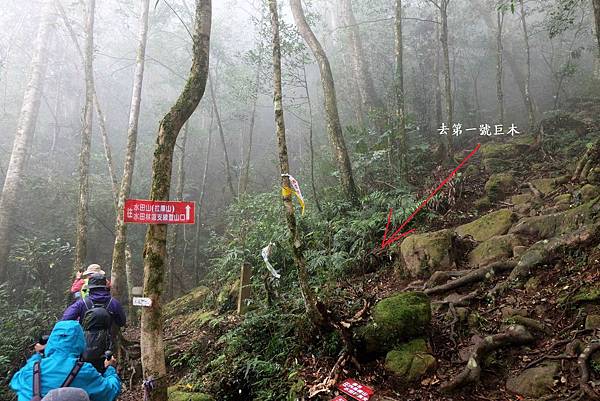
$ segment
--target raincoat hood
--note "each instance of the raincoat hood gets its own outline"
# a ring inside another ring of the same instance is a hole
[[[78,358],[84,351],[86,347],[86,345],[84,334],[81,325],[76,321],[60,321],[54,326],[47,343],[45,350],[45,354],[48,358],[54,354],[62,354]]]

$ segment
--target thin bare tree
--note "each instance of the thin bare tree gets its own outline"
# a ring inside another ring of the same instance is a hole
[[[346,197],[353,205],[358,206],[360,202],[357,189],[354,180],[349,154],[347,150],[340,121],[336,96],[336,91],[329,61],[325,52],[308,24],[302,7],[301,0],[290,0],[293,17],[300,33],[306,43],[311,50],[318,64],[320,71],[321,81],[323,89],[328,136],[339,173],[341,184]]]
[[[13,239],[11,238],[15,221],[14,219],[19,201],[25,169],[25,165],[29,155],[36,127],[46,74],[48,62],[48,50],[52,35],[52,27],[56,18],[52,0],[45,0],[43,4],[40,23],[34,44],[28,81],[24,94],[15,137],[8,167],[6,172],[0,200],[0,281],[5,281],[7,277],[7,262]]]

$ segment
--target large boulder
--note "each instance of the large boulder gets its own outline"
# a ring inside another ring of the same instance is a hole
[[[600,196],[600,187],[596,186],[597,185],[585,184],[580,190],[581,197],[584,202],[586,202],[591,200],[599,196]]]
[[[385,367],[387,371],[402,382],[409,383],[419,380],[422,376],[434,369],[436,365],[436,359],[432,355],[428,353],[427,345],[424,339],[416,339],[404,344],[386,354]]]
[[[472,267],[484,266],[493,262],[504,260],[514,256],[513,248],[523,245],[522,239],[512,234],[506,234],[508,235],[495,236],[479,244],[469,255],[469,262]]]
[[[401,253],[404,261],[407,274],[412,277],[420,277],[427,278],[434,272],[440,270],[447,270],[451,268],[453,261],[451,257],[452,241],[454,234],[452,230],[447,229],[439,231],[409,236],[401,243]]]
[[[575,230],[586,224],[595,222],[600,212],[600,202],[596,199],[576,207],[562,212],[544,215],[523,218],[511,228],[509,232],[537,239],[546,239],[570,232]]]
[[[554,378],[557,374],[559,370],[559,365],[555,363],[548,364],[533,368],[527,369],[517,376],[511,377],[507,380],[506,386],[507,390],[518,395],[527,397],[538,398],[552,393],[555,380]]]
[[[514,213],[508,209],[501,209],[483,216],[478,219],[466,224],[460,226],[456,228],[456,232],[461,236],[471,235],[477,242],[485,241],[494,236],[506,234],[512,225],[515,218]]]
[[[484,188],[487,196],[493,201],[501,201],[507,198],[508,195],[513,192],[516,187],[516,183],[511,173],[498,173],[496,174],[492,174],[486,183]]]
[[[427,333],[431,320],[431,307],[429,298],[422,292],[403,292],[377,302],[373,309],[370,322],[366,325],[358,328],[356,333],[362,349],[369,355],[384,353],[389,351],[402,342],[421,337]]]

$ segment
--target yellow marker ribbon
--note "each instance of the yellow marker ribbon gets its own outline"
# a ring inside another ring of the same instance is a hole
[[[298,200],[301,206],[301,213],[303,216],[305,209],[305,203],[301,196],[299,196],[297,192],[286,186],[287,187],[282,187],[282,191],[281,192],[283,197],[289,196],[292,194],[294,194]]]

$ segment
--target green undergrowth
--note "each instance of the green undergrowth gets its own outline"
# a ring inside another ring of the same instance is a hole
[[[343,346],[337,332],[317,333],[307,320],[290,246],[282,203],[278,190],[268,193],[245,196],[229,208],[226,214],[225,236],[214,235],[210,241],[211,267],[205,281],[211,292],[201,287],[193,293],[168,305],[170,316],[180,315],[186,327],[202,327],[214,335],[209,344],[205,338],[194,340],[191,347],[171,360],[171,366],[185,374],[181,382],[197,392],[209,394],[216,399],[228,401],[253,399],[258,401],[296,400],[305,388],[302,378],[303,355],[314,355],[321,360],[335,360]],[[304,252],[312,286],[318,297],[332,307],[343,305],[344,313],[354,313],[362,307],[362,301],[349,295],[338,283],[373,268],[368,262],[367,255],[380,244],[389,208],[394,208],[392,225],[397,226],[417,205],[407,191],[372,192],[362,198],[362,208],[353,208],[332,191],[327,191],[330,198],[321,200],[322,212],[318,211],[310,199],[304,216],[297,208],[296,218],[304,243]],[[228,326],[226,315],[235,313],[235,297],[241,266],[246,262],[253,266],[252,293],[247,313],[236,323]],[[261,256],[261,249],[270,243],[274,244],[269,260],[282,277],[278,281],[272,278]],[[222,318],[219,322],[210,311],[217,311]]]

